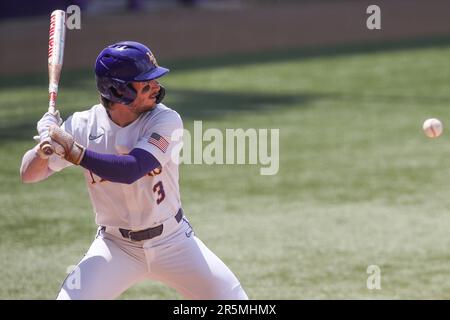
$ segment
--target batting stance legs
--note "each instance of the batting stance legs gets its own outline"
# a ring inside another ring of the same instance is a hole
[[[65,280],[57,299],[112,299],[116,298],[134,284],[145,279],[149,279],[162,282],[178,291],[185,299],[249,299],[238,280],[228,267],[195,236],[191,227],[187,221],[183,219],[174,232],[150,240],[135,242],[122,237],[113,231],[99,230],[97,236],[85,256],[74,270]]]

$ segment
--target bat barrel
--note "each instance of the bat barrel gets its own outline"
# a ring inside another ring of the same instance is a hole
[[[58,87],[63,61],[66,26],[66,13],[62,10],[56,10],[51,13],[49,36],[48,61],[49,83],[49,112],[55,111],[56,101],[58,91]]]
[[[65,11],[61,10],[54,10],[51,15],[49,35],[48,61],[48,65],[58,65],[63,63],[63,54],[65,38],[66,26],[66,15]]]

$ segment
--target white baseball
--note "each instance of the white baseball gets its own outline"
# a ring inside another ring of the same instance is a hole
[[[425,120],[423,124],[423,128],[425,135],[431,138],[435,138],[440,136],[442,134],[443,130],[443,126],[442,122],[438,119],[434,118],[430,118],[430,119]]]

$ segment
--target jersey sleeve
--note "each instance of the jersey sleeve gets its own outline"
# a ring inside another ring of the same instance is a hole
[[[52,171],[58,172],[65,168],[70,166],[73,165],[73,164],[60,157],[60,156],[54,153],[49,157],[49,161],[48,166]],[[73,128],[73,116],[70,116],[61,126],[62,129],[72,135],[74,135]]]
[[[183,125],[181,117],[174,110],[169,112],[164,112],[156,117],[157,118],[149,122],[144,132],[144,134],[138,141],[134,147],[149,151],[160,163],[162,167],[170,161],[178,163],[180,150],[182,145]]]

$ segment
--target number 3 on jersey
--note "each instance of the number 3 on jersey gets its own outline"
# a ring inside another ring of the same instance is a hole
[[[163,186],[162,181],[158,181],[153,187],[153,192],[157,193],[158,197],[157,197],[156,201],[158,205],[164,200],[165,196],[165,192]]]

